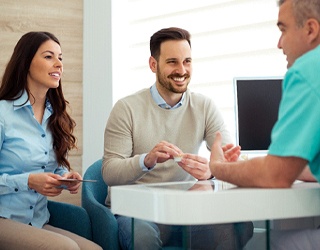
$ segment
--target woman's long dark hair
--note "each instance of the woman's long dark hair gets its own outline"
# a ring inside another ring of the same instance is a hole
[[[16,45],[10,60],[9,61],[5,70],[0,87],[0,100],[15,100],[21,97],[25,89],[30,97],[31,93],[27,85],[27,77],[31,62],[39,47],[45,42],[49,40],[52,40],[60,45],[59,40],[52,34],[48,32],[29,32],[22,36]],[[73,134],[73,131],[76,124],[74,120],[69,115],[66,110],[66,108],[69,103],[65,99],[62,90],[61,81],[60,79],[58,88],[50,88],[47,93],[47,97],[50,102],[53,109],[53,113],[50,118],[48,126],[52,133],[53,139],[53,148],[55,152],[58,164],[64,166],[69,170],[71,169],[70,164],[67,158],[68,153],[71,149],[76,148],[76,138]]]

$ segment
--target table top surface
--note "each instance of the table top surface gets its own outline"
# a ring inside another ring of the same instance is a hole
[[[204,181],[174,182],[147,184],[116,186],[111,187],[111,208],[113,213],[164,224],[181,225],[193,225],[250,221],[272,219],[282,219],[315,216],[320,215],[320,184],[316,183],[295,182],[292,188],[279,189],[255,188],[239,188],[231,184],[217,180]]]

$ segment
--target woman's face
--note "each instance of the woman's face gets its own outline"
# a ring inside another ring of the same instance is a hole
[[[34,94],[39,91],[45,91],[45,93],[51,88],[56,88],[59,86],[59,82],[63,71],[62,54],[60,45],[52,40],[48,40],[41,45],[38,49],[31,62],[27,78],[27,82],[29,90]]]

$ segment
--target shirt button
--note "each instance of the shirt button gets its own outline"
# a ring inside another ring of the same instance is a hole
[[[41,137],[45,137],[45,134],[42,134]]]
[[[13,189],[16,191],[14,192],[18,192],[18,188]]]
[[[47,155],[47,152],[45,152],[45,155]]]
[[[47,168],[45,166],[41,166],[42,170],[43,169]]]
[[[33,209],[33,206],[28,207],[31,209]]]

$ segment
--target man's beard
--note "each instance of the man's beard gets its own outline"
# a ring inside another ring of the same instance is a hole
[[[170,92],[177,93],[184,93],[187,89],[188,85],[190,81],[190,75],[188,74],[184,74],[183,76],[176,74],[169,75],[168,77],[164,77],[161,73],[161,72],[157,75],[158,81],[162,87],[170,91]],[[187,83],[183,88],[181,87],[177,87],[179,88],[174,87],[172,83],[171,85],[170,79],[174,78],[175,77],[179,77],[177,78],[183,77],[187,78],[184,80],[188,82]]]

